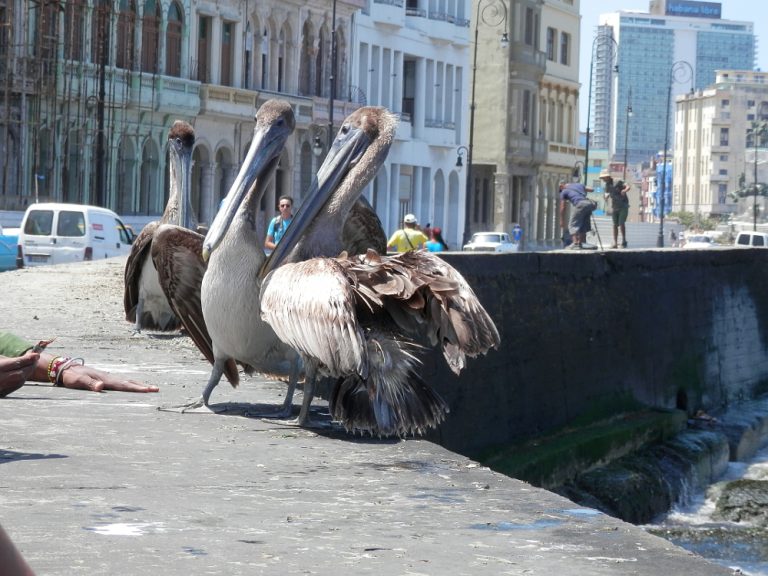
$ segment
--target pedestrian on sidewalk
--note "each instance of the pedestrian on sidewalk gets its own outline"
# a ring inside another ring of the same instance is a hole
[[[613,243],[612,248],[616,249],[619,245],[618,240],[618,234],[620,230],[622,239],[621,248],[627,248],[626,228],[625,224],[629,213],[629,205],[628,192],[630,188],[624,181],[620,180],[614,181],[609,171],[603,170],[598,177],[603,181],[605,188],[605,199],[611,199],[613,228]]]
[[[560,220],[563,231],[567,230],[570,234],[572,241],[568,249],[581,249],[585,247],[586,241],[586,235],[591,229],[591,216],[597,205],[587,197],[587,192],[591,192],[593,189],[577,182],[568,183],[562,180],[559,185],[560,191]],[[570,202],[571,206],[570,219],[566,222],[566,208]]]

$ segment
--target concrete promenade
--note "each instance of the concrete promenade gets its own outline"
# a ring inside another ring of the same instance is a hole
[[[179,404],[199,394],[208,376],[208,365],[185,336],[133,337],[122,313],[123,259],[8,272],[0,274],[0,326],[33,340],[57,337],[49,351],[84,357],[87,363],[161,386],[160,394],[94,393],[31,385],[0,402],[0,520],[38,575],[250,575],[254,574],[383,575],[683,575],[710,576],[732,574],[638,528],[578,506],[554,494],[492,472],[470,460],[422,439],[382,440],[349,436],[336,427],[311,432],[246,415],[282,402],[285,385],[245,376],[239,390],[224,383],[213,394],[213,403],[233,403],[232,415],[181,414],[156,410],[159,405]],[[315,414],[322,419],[326,408],[318,401]]]

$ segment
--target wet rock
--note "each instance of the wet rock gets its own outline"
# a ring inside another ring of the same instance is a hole
[[[764,527],[768,527],[768,481],[760,480],[742,479],[727,483],[717,501],[713,518],[720,520],[727,520],[737,522],[747,522]]]

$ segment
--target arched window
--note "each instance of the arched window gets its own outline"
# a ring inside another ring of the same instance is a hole
[[[183,18],[181,9],[176,1],[170,3],[168,11],[168,21],[166,35],[166,75],[173,76],[179,77],[181,74],[181,59]]]
[[[159,39],[161,18],[160,20],[159,6],[155,0],[146,0],[144,4],[144,11],[142,21],[142,38],[141,71],[155,73],[159,72],[158,65]]]
[[[318,44],[318,48],[315,60],[315,77],[314,96],[323,96],[324,94],[323,86],[324,82],[323,66],[323,62],[325,55],[326,36],[325,29],[321,29]]]
[[[135,0],[120,0],[117,30],[117,40],[116,63],[117,67],[130,70],[134,68],[134,32],[136,25],[136,9]]]
[[[110,50],[110,4],[109,0],[96,0],[92,17],[91,26],[91,62],[95,64],[109,64]]]
[[[65,58],[69,60],[83,60],[83,37],[85,30],[85,22],[86,6],[84,0],[72,0],[65,4],[65,21],[64,50]]]
[[[312,73],[312,62],[313,42],[312,25],[308,19],[303,26],[301,44],[299,82],[299,93],[302,95],[311,95],[311,90],[310,92]]]

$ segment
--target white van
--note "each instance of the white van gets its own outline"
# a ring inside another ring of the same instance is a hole
[[[115,213],[108,209],[88,205],[61,203],[40,203],[28,206],[22,221],[18,237],[17,267],[57,264],[127,255],[130,251],[133,236]]]
[[[757,247],[764,248],[768,247],[768,233],[743,231],[738,233],[734,245],[737,247]]]

